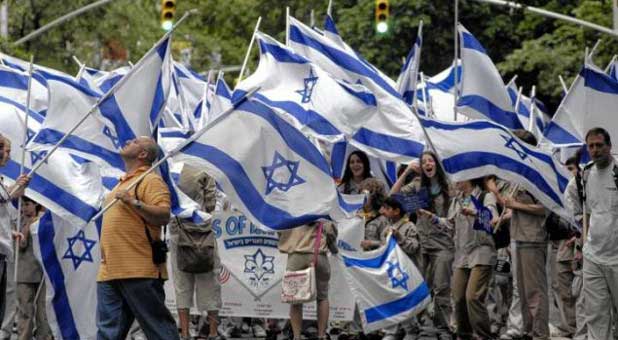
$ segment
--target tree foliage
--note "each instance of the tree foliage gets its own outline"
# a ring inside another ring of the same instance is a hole
[[[78,17],[17,48],[10,43],[62,15],[93,1],[77,0],[62,2],[47,0],[9,0],[9,40],[0,40],[1,51],[24,58],[34,53],[36,62],[74,74],[79,67],[71,60],[74,55],[89,66],[100,67],[104,58],[119,51],[127,51],[129,60],[136,62],[163,34],[159,20],[159,0],[117,0]],[[535,84],[541,98],[554,107],[559,103],[561,90],[558,75],[562,75],[570,82],[583,64],[585,46],[592,46],[597,39],[603,39],[593,60],[603,68],[616,51],[614,38],[568,23],[545,18],[537,15],[488,5],[469,0],[460,0],[460,22],[479,39],[499,68],[505,81],[518,74],[518,84],[525,87],[525,93]],[[368,60],[394,78],[398,75],[402,60],[415,40],[420,20],[424,23],[424,43],[422,52],[421,69],[428,75],[432,75],[451,65],[453,58],[454,16],[453,1],[407,0],[391,0],[391,17],[389,34],[381,36],[376,34],[374,27],[374,0],[338,0],[333,4],[333,15],[342,37]],[[283,41],[285,37],[285,6],[290,6],[292,15],[308,23],[313,9],[317,27],[321,28],[328,1],[293,0],[289,1],[263,0],[178,0],[177,19],[187,10],[195,8],[199,11],[179,27],[174,39],[191,48],[191,64],[194,69],[202,71],[227,65],[241,65],[257,18],[262,15],[261,30]],[[522,0],[526,5],[537,6],[609,27],[612,23],[611,0]],[[253,70],[257,62],[257,54],[254,50],[249,66]]]

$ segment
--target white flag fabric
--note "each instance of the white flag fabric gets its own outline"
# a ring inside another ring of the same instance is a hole
[[[588,130],[597,127],[603,127],[613,137],[618,135],[618,114],[616,110],[618,107],[618,81],[592,66],[587,66],[584,70],[583,74],[585,90],[585,114],[584,123],[581,134],[583,140]],[[618,142],[612,145],[612,153],[618,153]]]
[[[265,34],[258,32],[256,38],[260,51],[260,61],[255,73],[241,82],[236,88],[234,96],[243,94],[253,88],[259,87],[258,92],[254,95],[255,99],[259,100],[285,115],[287,119],[291,119],[300,130],[315,137],[332,143],[352,135],[366,124],[367,120],[377,111],[376,98],[364,86],[347,84],[334,78],[322,69]]]
[[[367,252],[351,252],[344,250],[340,251],[346,279],[355,297],[360,313],[365,333],[377,330],[398,324],[421,312],[431,301],[430,291],[421,274],[412,261],[399,247],[394,237],[390,236],[381,248]]]
[[[455,82],[455,68],[451,66],[434,76],[428,79],[424,79],[418,84],[416,97],[418,110],[420,115],[428,117],[434,117],[437,119],[445,121],[454,121],[454,112],[455,98],[454,94]],[[461,63],[458,61],[457,72],[457,76],[460,83],[462,74]],[[458,115],[458,120],[463,120],[464,115]]]
[[[419,26],[416,40],[405,61],[397,81],[397,89],[407,104],[411,106],[416,102],[417,84],[421,53],[422,41],[422,21]]]
[[[96,278],[100,261],[100,224],[91,223],[85,226],[79,227],[48,211],[39,219],[38,223],[31,227],[35,254],[41,262],[44,271],[47,292],[42,290],[41,294],[46,294],[46,304],[48,321],[55,339],[74,340],[96,340],[96,310],[97,306],[96,283]]]
[[[494,175],[514,183],[518,184],[529,192],[547,208],[569,220],[571,215],[566,208],[566,201],[564,195],[568,181],[569,175],[566,169],[548,153],[527,144],[513,135],[510,130],[499,124],[483,120],[472,121],[465,123],[447,123],[423,118],[422,120],[428,135],[440,158],[445,172],[454,181],[462,181],[489,175]]]
[[[258,101],[246,100],[231,113],[210,126],[197,140],[187,145],[175,159],[205,169],[215,180],[232,204],[241,211],[256,225],[276,230],[288,229],[331,216],[336,219],[342,218],[344,209],[351,213],[362,206],[362,202],[354,207],[348,207],[336,190],[327,162],[316,147],[299,131],[266,106]],[[230,143],[230,131],[235,131],[243,136]]]
[[[75,225],[83,225],[98,212],[103,196],[103,189],[98,167],[94,164],[73,156],[62,150],[58,150],[41,166],[33,176],[25,194],[68,221]],[[0,173],[8,183],[13,183],[19,175],[25,124],[25,107],[13,102],[6,98],[0,97],[0,133],[12,141],[11,158],[7,166],[0,168]],[[41,161],[47,151],[26,151],[24,169],[26,173],[37,163]],[[32,138],[39,128],[44,118],[30,110],[27,137]]]
[[[11,68],[6,66],[0,65],[0,91],[2,96],[12,100],[25,106],[27,97],[28,85],[28,74],[17,69]],[[37,73],[33,71],[33,77],[31,84],[30,109],[36,112],[44,112],[48,106],[48,91],[43,77]]]
[[[497,69],[478,40],[459,23],[458,30],[460,38],[462,70],[462,76],[461,95],[457,103],[458,111],[474,119],[487,119],[503,125],[511,129],[519,129],[523,127],[516,114],[506,90],[505,85]]]
[[[355,133],[350,142],[360,149],[376,157],[395,161],[406,162],[419,157],[424,147],[424,138],[418,121],[395,88],[396,84],[360,57],[340,39],[329,38],[310,28],[294,18],[290,16],[290,45],[295,52],[301,55],[335,77],[351,84],[360,83],[371,91],[377,100],[378,112],[371,117],[365,126]]]
[[[588,64],[582,69],[558,108],[552,120],[544,131],[544,145],[549,143],[554,147],[570,147],[579,146],[584,143],[585,135],[590,128],[597,127],[603,127],[613,136],[618,134],[618,126],[615,111],[615,106],[618,101],[618,81],[607,75],[593,65]],[[617,147],[613,145],[612,152],[617,152]]]

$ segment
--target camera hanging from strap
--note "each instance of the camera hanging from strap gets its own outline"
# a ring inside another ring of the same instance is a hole
[[[166,262],[168,249],[166,237],[167,225],[163,225],[163,240],[159,239],[154,239],[149,231],[148,224],[144,218],[140,216],[144,224],[145,233],[149,242],[151,246],[152,252],[152,260],[155,265],[159,265]],[[134,197],[139,200],[137,192],[138,187],[141,185],[142,181],[141,179],[137,184],[134,189]]]

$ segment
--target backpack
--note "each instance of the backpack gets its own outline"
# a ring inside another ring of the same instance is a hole
[[[499,249],[504,248],[509,246],[510,242],[510,229],[509,222],[503,219],[498,227],[494,231],[492,235],[493,239],[494,239],[495,249]],[[485,197],[488,192],[486,191],[482,191],[479,197],[479,202],[483,205]],[[497,204],[498,216],[501,216],[503,211],[503,207]]]
[[[575,236],[579,233],[568,221],[562,218],[558,215],[552,212],[548,216],[545,221],[544,226],[549,235],[549,239],[553,241],[569,239]]]
[[[214,268],[215,253],[214,242],[214,233],[209,226],[200,225],[196,225],[192,223],[184,223],[176,216],[176,221],[178,225],[178,237],[176,259],[178,269],[185,272],[194,273],[203,273],[212,271]]]

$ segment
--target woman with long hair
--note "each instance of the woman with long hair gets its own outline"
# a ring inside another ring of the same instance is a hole
[[[428,208],[417,210],[417,218],[416,222],[421,246],[420,264],[426,281],[431,290],[435,306],[434,325],[438,330],[439,339],[451,339],[451,332],[449,326],[449,322],[452,311],[450,296],[451,290],[450,282],[452,273],[452,264],[454,256],[453,229],[446,219],[452,196],[451,189],[445,174],[440,165],[437,157],[432,151],[424,151],[421,157],[420,170],[420,177],[415,178],[410,184],[402,185],[408,173],[418,170],[418,164],[413,162],[408,167],[392,188],[391,193],[399,192],[410,194],[416,194],[428,197]]]
[[[364,180],[372,177],[370,170],[370,164],[368,156],[363,151],[358,150],[351,152],[348,157],[342,180],[338,187],[339,192],[346,194],[361,194],[360,183]]]

